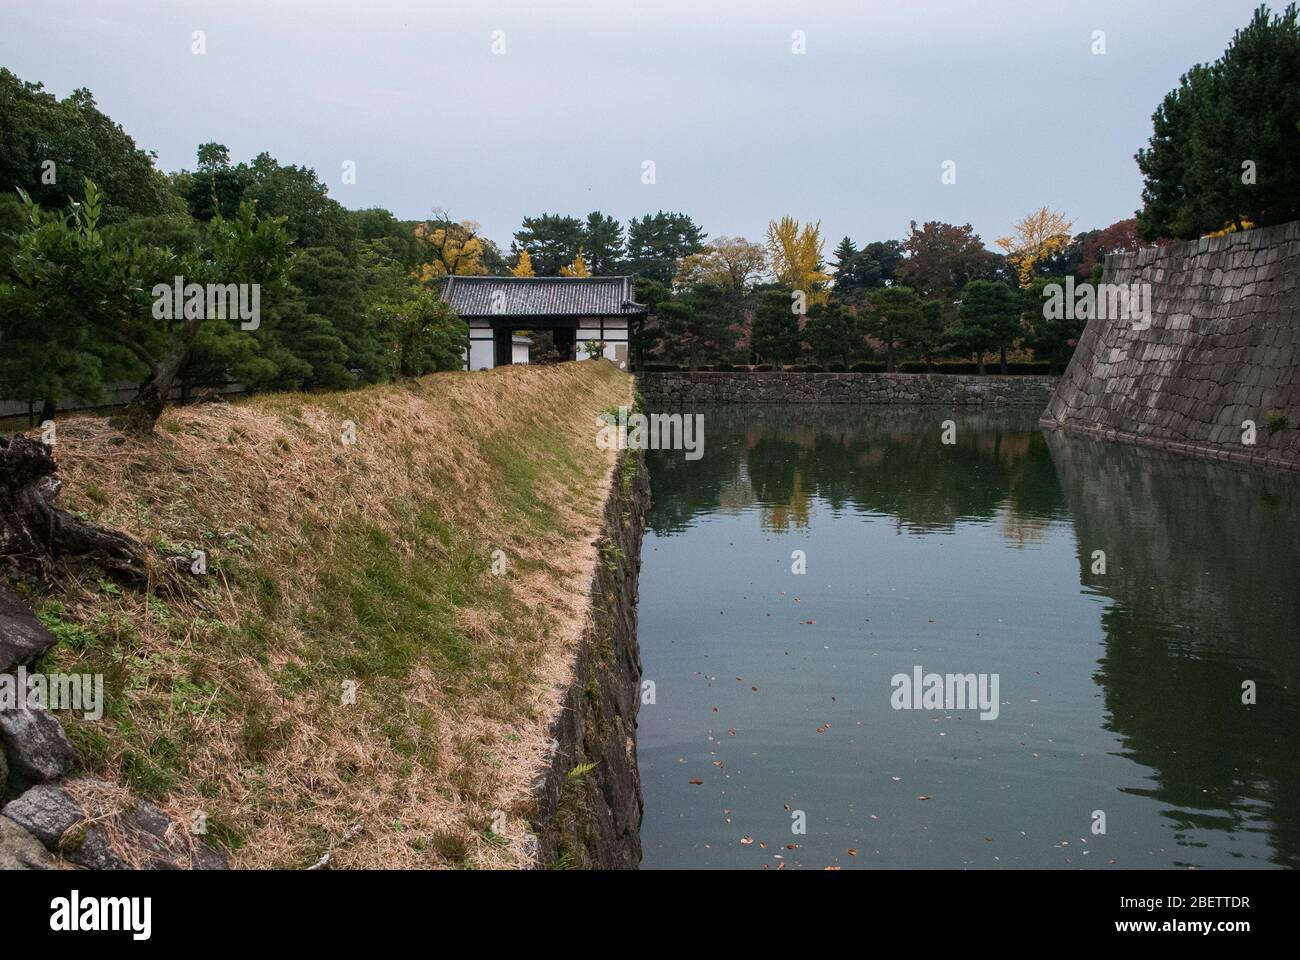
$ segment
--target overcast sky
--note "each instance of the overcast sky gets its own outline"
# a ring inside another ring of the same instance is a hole
[[[933,0],[778,2],[763,0],[455,0],[80,0],[0,1],[0,64],[62,97],[80,85],[166,169],[193,168],[196,144],[219,140],[238,161],[268,150],[278,161],[312,166],[347,207],[384,206],[404,218],[424,217],[435,206],[478,222],[505,249],[523,216],[548,211],[579,215],[598,209],[623,219],[660,209],[688,212],[708,233],[761,239],[767,220],[785,214],[822,221],[828,252],[846,233],[858,242],[904,237],[910,219],[972,223],[990,247],[1015,218],[1045,203],[1075,218],[1077,231],[1106,225],[1134,213],[1142,184],[1132,155],[1149,137],[1151,112],[1189,66],[1220,55],[1257,0]],[[941,164],[956,163],[956,184],[941,184]],[[342,184],[342,164],[356,162],[357,183]],[[196,29],[206,33],[206,55],[191,53]],[[1106,55],[1091,53],[1096,30],[1105,31]],[[806,54],[791,52],[796,29],[806,36]],[[655,184],[642,183],[645,160],[655,162]],[[493,53],[493,31],[504,32],[504,54]]]

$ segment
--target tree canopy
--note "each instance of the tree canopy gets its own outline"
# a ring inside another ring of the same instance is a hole
[[[1300,219],[1300,24],[1295,3],[1276,16],[1261,4],[1246,27],[1237,31],[1225,53],[1213,63],[1193,66],[1155,110],[1149,146],[1137,152],[1138,165],[1144,177],[1143,207],[1138,214],[1137,235],[1145,240],[1194,237],[1221,230],[1270,225]]]

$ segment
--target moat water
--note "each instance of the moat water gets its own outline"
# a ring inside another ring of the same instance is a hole
[[[1300,864],[1300,481],[1038,429],[1035,413],[821,407],[705,407],[705,455],[696,461],[670,450],[649,453],[653,504],[640,578],[640,639],[646,689],[639,714],[638,748],[645,798],[642,838],[646,868],[1265,868]],[[930,673],[970,678],[998,696],[993,712],[924,694],[923,680]],[[953,420],[956,443],[943,444],[943,420]]]

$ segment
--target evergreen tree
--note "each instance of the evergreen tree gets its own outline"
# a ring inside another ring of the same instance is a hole
[[[797,359],[800,349],[801,334],[797,316],[792,309],[793,300],[790,291],[779,289],[768,289],[759,294],[754,307],[750,330],[750,343],[751,351],[760,363],[785,364]]]
[[[847,368],[861,347],[862,337],[855,317],[845,305],[837,303],[826,305],[816,305],[809,309],[804,332],[809,347],[815,359],[822,364],[833,364]]]
[[[571,263],[578,254],[584,240],[584,223],[573,217],[544,213],[537,217],[525,217],[520,230],[516,231],[513,236],[512,251],[516,254],[526,248],[529,253],[536,276],[558,276],[561,268]]]
[[[892,286],[871,290],[867,297],[867,311],[864,318],[864,326],[867,332],[885,345],[887,370],[892,372],[895,367],[895,348],[915,340],[924,319],[921,299],[912,288],[900,286]]]
[[[1006,372],[1006,355],[1008,346],[1020,332],[1020,315],[1023,303],[1021,294],[1004,283],[984,280],[975,280],[968,283],[961,292],[961,300],[958,310],[958,320],[953,331],[956,342],[966,349],[975,353],[981,374],[985,373],[984,353],[1000,349],[1002,373]]]
[[[622,266],[625,253],[623,227],[617,219],[602,214],[598,211],[593,211],[588,215],[583,231],[582,250],[585,261],[591,275],[602,276],[617,274]]]
[[[668,284],[676,274],[678,261],[684,257],[701,252],[704,247],[705,235],[688,215],[660,211],[653,215],[646,215],[639,219],[633,218],[629,223],[627,234],[627,267],[631,272]]]
[[[832,254],[834,266],[832,295],[835,299],[846,302],[852,299],[861,289],[857,273],[857,260],[859,252],[851,239],[846,235],[836,247]]]
[[[205,308],[194,312],[159,298],[154,289],[180,275],[192,284],[258,284],[273,299],[277,296],[289,258],[288,238],[281,219],[260,220],[250,204],[244,204],[236,220],[215,219],[206,229],[202,248],[197,255],[182,256],[167,248],[138,243],[119,232],[99,229],[104,203],[94,182],[85,182],[83,203],[70,206],[65,214],[45,214],[25,195],[29,219],[10,260],[10,279],[0,282],[0,317],[7,351],[34,356],[51,343],[58,343],[43,378],[47,390],[82,390],[94,387],[88,365],[63,366],[65,351],[83,348],[100,360],[101,383],[105,357],[130,355],[144,382],[122,419],[127,430],[150,433],[172,386],[177,382],[204,325],[224,325],[233,336],[241,318],[208,317]],[[31,396],[32,384],[17,384],[33,399],[61,399]],[[47,334],[35,326],[35,319],[45,317]],[[57,326],[48,324],[48,318],[58,318]]]
[[[1153,116],[1153,132],[1147,148],[1138,151],[1137,160],[1144,177],[1143,208],[1138,215],[1138,235],[1147,241],[1168,237],[1189,238],[1220,230],[1269,225],[1300,219],[1300,19],[1293,3],[1280,14],[1271,16],[1268,7],[1261,4],[1246,27],[1238,31],[1223,56],[1212,64],[1195,66],[1182,77],[1178,88],[1168,94]]]
[[[705,363],[730,360],[734,350],[735,336],[733,330],[734,317],[731,296],[726,288],[712,284],[700,284],[669,300],[661,302],[658,308],[658,330],[662,338],[662,348],[665,354],[686,364],[692,370]]]
[[[1033,350],[1036,359],[1049,362],[1059,369],[1063,369],[1069,361],[1086,325],[1086,319],[1077,316],[1072,319],[1066,316],[1067,311],[1062,310],[1059,317],[1049,317],[1045,308],[1044,288],[1051,284],[1065,285],[1065,277],[1036,277],[1029,287],[1022,289],[1022,325],[1024,333],[1024,343]]]

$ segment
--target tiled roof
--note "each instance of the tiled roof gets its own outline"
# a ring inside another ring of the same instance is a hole
[[[628,276],[578,278],[549,277],[452,276],[444,285],[442,296],[462,318],[489,318],[497,316],[544,317],[567,316],[601,317],[645,314],[646,307],[635,302],[634,277]]]

